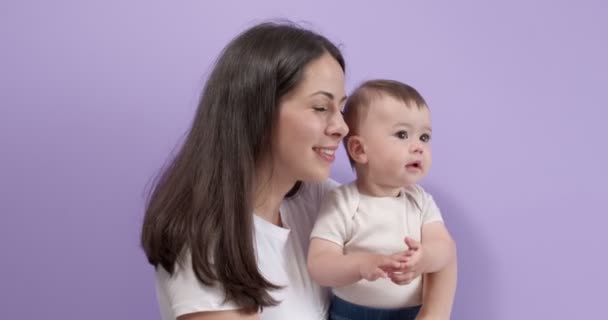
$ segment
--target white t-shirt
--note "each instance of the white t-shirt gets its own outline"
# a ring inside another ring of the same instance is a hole
[[[259,268],[263,276],[274,284],[286,286],[285,288],[270,292],[272,297],[282,302],[277,306],[264,308],[260,316],[261,320],[317,320],[326,319],[328,306],[328,292],[313,282],[307,270],[306,257],[309,245],[309,237],[320,207],[321,200],[326,192],[336,187],[337,183],[333,179],[321,184],[303,183],[297,194],[281,202],[280,213],[284,228],[272,224],[254,214],[255,242]],[[163,320],[175,320],[178,316],[194,312],[229,310],[239,309],[233,302],[223,303],[224,294],[219,285],[210,287],[201,284],[194,274],[189,257],[186,257],[184,269],[176,265],[174,274],[170,275],[163,267],[159,266],[156,272],[156,286],[157,296]]]
[[[359,193],[355,182],[334,189],[328,193],[321,206],[318,219],[311,234],[311,238],[316,237],[333,242],[344,248],[345,253],[363,251],[389,255],[407,250],[404,239],[407,235],[417,241],[421,241],[422,224],[442,220],[441,214],[432,197],[419,186],[412,186],[403,189],[398,197],[374,197]],[[420,305],[422,301],[422,278],[418,277],[407,285],[395,285],[389,278],[373,281],[361,280],[353,284],[333,289],[334,294],[343,299],[352,303],[378,308],[399,308]]]

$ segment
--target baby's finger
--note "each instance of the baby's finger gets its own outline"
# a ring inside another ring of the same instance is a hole
[[[401,262],[407,262],[408,259],[412,254],[407,253],[410,251],[406,251],[406,252],[397,253],[390,256],[395,260]]]
[[[398,269],[402,266],[402,262],[392,257],[386,257],[385,259],[381,260],[381,262],[378,266],[379,268],[384,269]]]
[[[413,257],[405,263],[404,268],[408,269],[409,270],[416,269],[420,261],[419,257]]]
[[[380,278],[384,278],[388,277],[387,273],[381,269],[379,268],[375,268],[377,269],[373,271],[371,276],[370,279],[372,281],[374,281]]]
[[[392,282],[398,285],[406,285],[412,282],[418,276],[417,273],[413,272],[406,272],[404,273],[394,273],[389,275],[390,278]]]
[[[417,241],[409,237],[406,237],[404,240],[406,244],[410,250],[418,250],[419,246],[420,248],[420,243]]]

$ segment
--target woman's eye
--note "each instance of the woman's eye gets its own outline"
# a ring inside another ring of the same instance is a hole
[[[398,138],[401,139],[406,139],[408,138],[408,134],[407,131],[403,130],[399,131],[394,135]]]
[[[327,111],[328,108],[324,106],[315,106],[314,105],[313,110],[321,112]]]
[[[420,136],[420,140],[423,142],[429,142],[431,140],[431,136],[428,134],[423,134]]]

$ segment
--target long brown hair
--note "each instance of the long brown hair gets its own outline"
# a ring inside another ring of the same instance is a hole
[[[176,264],[184,263],[184,255],[191,254],[193,270],[199,281],[206,285],[221,284],[225,293],[225,298],[237,304],[246,312],[255,312],[278,303],[267,292],[280,287],[265,279],[258,270],[254,248],[252,206],[252,190],[256,164],[268,152],[278,112],[278,101],[301,81],[304,67],[327,52],[336,59],[344,70],[344,60],[338,48],[323,36],[290,23],[260,23],[240,34],[225,47],[206,83],[190,130],[178,153],[157,179],[146,208],[141,237],[141,243],[149,261],[155,267],[162,267],[173,275]]]

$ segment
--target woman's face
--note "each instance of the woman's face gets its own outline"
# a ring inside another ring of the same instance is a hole
[[[335,158],[335,153],[342,139],[348,133],[348,128],[343,119],[341,111],[346,99],[344,85],[344,73],[337,61],[327,53],[308,64],[303,71],[303,77],[299,84],[289,93],[284,96],[279,103],[279,113],[273,143],[273,174],[282,179],[288,179],[294,182],[298,180],[305,181],[322,181],[328,178],[331,165]]]

